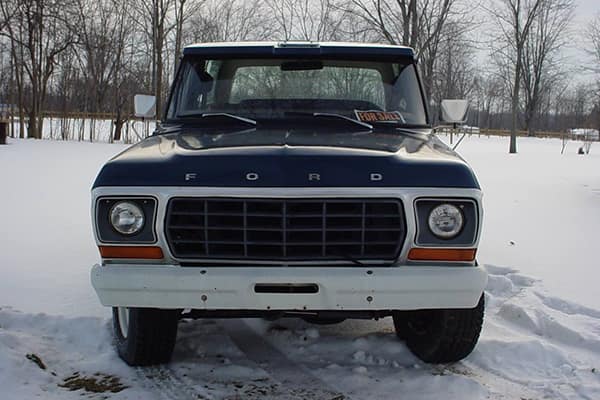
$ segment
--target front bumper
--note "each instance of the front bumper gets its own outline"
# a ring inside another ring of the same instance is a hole
[[[230,310],[402,310],[445,308],[471,308],[476,306],[487,282],[487,274],[482,267],[412,266],[382,267],[239,267],[183,267],[166,265],[139,265],[112,264],[105,266],[95,265],[91,272],[91,282],[104,306],[149,307],[173,309]],[[318,293],[255,293],[255,284],[314,284],[318,286]]]

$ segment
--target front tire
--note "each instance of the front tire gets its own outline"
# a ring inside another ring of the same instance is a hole
[[[129,366],[145,366],[166,363],[171,359],[176,339],[179,314],[179,310],[168,310],[140,308],[113,307],[113,330],[119,355]]]
[[[393,314],[394,323],[398,337],[406,341],[408,348],[421,360],[428,363],[449,363],[461,360],[470,354],[476,346],[482,328],[484,313],[484,295],[482,294],[477,306],[471,309],[445,309],[423,310],[404,312],[398,312]]]

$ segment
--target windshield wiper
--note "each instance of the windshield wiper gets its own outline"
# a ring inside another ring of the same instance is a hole
[[[247,118],[232,114],[220,112],[215,112],[211,113],[207,113],[189,114],[178,115],[178,117],[183,118],[226,118],[245,123],[251,125],[256,125],[258,121],[252,120],[254,119]]]
[[[431,126],[425,124],[421,124],[407,123],[399,121],[373,121],[372,124],[375,125],[388,126],[401,129],[431,129]]]
[[[297,112],[291,111],[284,114],[293,116],[294,115],[307,116],[311,116],[317,118],[326,118],[337,119],[352,123],[360,126],[369,130],[374,130],[372,125],[340,114],[330,113],[318,113]]]

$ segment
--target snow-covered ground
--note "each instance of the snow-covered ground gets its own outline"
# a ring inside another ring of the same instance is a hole
[[[116,356],[111,342],[109,310],[100,307],[89,283],[89,268],[98,258],[89,223],[89,188],[101,164],[124,145],[12,140],[0,150],[0,398],[9,400],[39,397],[51,399],[90,398],[141,399],[267,399],[477,399],[600,398],[600,297],[596,294],[600,275],[597,246],[600,223],[600,148],[592,147],[590,155],[578,156],[576,143],[570,143],[562,156],[560,140],[519,139],[519,155],[507,155],[507,138],[467,138],[459,150],[474,167],[485,192],[485,224],[479,257],[490,273],[484,329],[477,349],[466,360],[452,365],[432,366],[420,363],[394,335],[391,321],[348,321],[338,325],[318,326],[295,320],[272,321],[182,321],[173,362],[168,367],[128,368]]]

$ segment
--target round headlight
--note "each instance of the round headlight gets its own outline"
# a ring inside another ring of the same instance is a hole
[[[441,204],[433,209],[430,214],[428,220],[428,224],[431,231],[437,237],[444,239],[450,239],[458,235],[462,229],[464,220],[462,212],[458,207],[450,204]]]
[[[115,204],[110,211],[110,220],[111,224],[116,231],[124,235],[132,235],[141,231],[144,225],[145,218],[142,209],[137,205],[131,202],[124,201]]]

